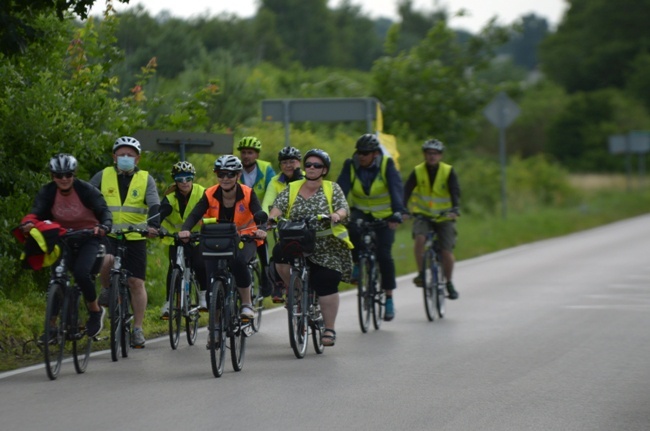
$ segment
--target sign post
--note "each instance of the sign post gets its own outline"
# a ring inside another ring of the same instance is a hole
[[[502,174],[501,183],[502,216],[505,220],[507,213],[506,172],[506,153],[505,130],[515,119],[519,115],[520,110],[517,104],[513,101],[502,91],[486,106],[483,112],[486,118],[495,126],[499,129],[499,149],[501,169]]]

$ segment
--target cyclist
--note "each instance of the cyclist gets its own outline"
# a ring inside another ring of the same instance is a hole
[[[183,223],[179,238],[189,238],[191,229],[199,223],[202,218],[215,218],[219,220],[227,220],[237,225],[239,232],[246,234],[255,234],[256,242],[245,242],[241,243],[235,259],[231,266],[232,272],[241,297],[242,307],[240,313],[241,317],[250,320],[254,319],[254,311],[252,306],[251,289],[252,280],[247,265],[254,258],[257,246],[262,245],[266,236],[266,232],[257,228],[253,219],[255,213],[261,210],[261,205],[254,190],[247,186],[238,183],[242,174],[243,167],[241,161],[235,155],[223,155],[214,162],[214,171],[218,179],[218,184],[206,189],[203,195]],[[207,275],[213,274],[215,263],[205,261]]]
[[[174,183],[166,191],[160,207],[160,215],[161,225],[167,229],[169,233],[179,232],[182,224],[203,195],[205,188],[198,184],[193,183],[196,171],[194,166],[190,162],[184,161],[179,161],[171,168],[171,173]],[[195,272],[200,289],[199,294],[199,307],[201,311],[207,311],[206,292],[207,282],[206,278],[205,267],[198,256],[200,252],[198,247],[193,247],[191,258],[192,266]],[[177,249],[172,238],[166,238],[162,241],[169,245],[169,264],[167,278],[166,298],[169,298],[169,286],[172,270],[176,261],[176,255]],[[164,303],[161,312],[161,318],[167,318],[169,314],[169,300]]]
[[[74,277],[81,290],[89,311],[89,318],[86,324],[87,335],[92,338],[101,332],[105,310],[98,305],[95,283],[95,274],[91,273],[101,242],[101,237],[111,230],[112,222],[112,215],[102,194],[90,184],[75,177],[78,162],[75,157],[69,154],[60,153],[52,157],[48,163],[52,181],[41,188],[35,198],[30,214],[24,217],[21,225],[23,233],[27,235],[38,221],[50,220],[59,223],[63,228],[76,230],[85,229],[94,229],[95,236],[72,240],[73,261],[68,263]],[[40,341],[48,342],[45,334]]]
[[[239,142],[237,148],[240,154],[240,160],[243,166],[239,182],[249,187],[254,190],[260,203],[264,200],[265,194],[269,187],[271,180],[276,174],[270,162],[259,159],[259,155],[262,149],[262,143],[258,138],[251,136],[245,136]],[[269,259],[266,241],[258,246],[257,251],[262,268],[261,275],[262,279],[261,284],[263,296],[268,296],[270,288],[267,273]],[[268,211],[268,208],[263,206],[263,211]]]
[[[404,206],[402,181],[392,158],[383,155],[379,141],[374,134],[364,134],[357,140],[355,155],[345,161],[337,182],[349,200],[351,211],[349,227],[351,240],[355,245],[361,242],[361,232],[354,220],[360,219],[371,221],[379,219],[388,221],[387,226],[376,229],[377,247],[377,260],[381,275],[381,287],[386,293],[386,300],[384,320],[391,321],[396,314],[393,299],[393,291],[396,287],[395,274],[395,264],[392,255],[392,246],[395,240],[395,230],[402,221],[401,214],[407,213]],[[357,272],[358,252],[352,250],[356,273]],[[353,273],[353,281],[358,275]]]
[[[443,143],[436,139],[426,140],[422,147],[425,161],[416,166],[406,181],[404,191],[405,201],[410,204],[413,212],[437,221],[433,225],[440,242],[444,276],[448,280],[446,286],[449,299],[456,300],[459,296],[452,281],[452,277],[455,258],[453,252],[457,234],[455,226],[456,219],[460,214],[459,206],[460,202],[460,187],[456,173],[452,166],[441,161],[445,147]],[[419,272],[413,281],[416,286],[422,287],[422,262],[426,237],[429,230],[429,222],[416,217],[413,224],[414,252]],[[445,213],[444,217],[439,215]]]
[[[271,208],[275,199],[280,192],[286,188],[288,183],[305,178],[300,168],[302,155],[297,148],[289,146],[281,149],[278,154],[278,159],[281,171],[281,173],[273,177],[267,189],[262,203],[262,207],[265,211]],[[271,280],[273,289],[272,296],[273,303],[280,303],[284,302],[283,295],[283,285],[272,264],[269,264],[268,274],[267,278]]]
[[[139,141],[132,137],[124,136],[117,139],[112,148],[114,165],[107,167],[93,176],[90,182],[102,192],[113,214],[115,229],[127,228],[132,225],[147,225],[150,237],[154,237],[158,234],[160,201],[154,179],[147,171],[141,170],[137,167],[141,154],[141,147]],[[129,271],[131,275],[128,280],[134,314],[134,328],[132,340],[133,346],[137,348],[143,348],[146,342],[142,328],[147,302],[147,294],[145,286],[147,259],[147,243],[144,237],[136,233],[126,234],[127,242],[126,256],[122,263],[124,268]],[[100,304],[104,307],[108,306],[108,290],[110,271],[113,264],[112,254],[106,256],[101,275],[103,288],[100,295]],[[117,240],[109,234],[109,248],[114,255],[117,245]]]
[[[307,263],[310,268],[310,284],[319,297],[324,325],[322,340],[324,346],[334,346],[336,340],[335,323],[339,306],[338,284],[343,280],[348,280],[351,271],[352,261],[350,250],[353,246],[349,239],[347,230],[341,222],[348,216],[349,207],[344,194],[338,184],[324,179],[331,167],[331,160],[329,154],[320,149],[312,149],[305,154],[303,160],[305,171],[305,178],[291,183],[278,195],[269,214],[270,219],[282,216],[286,218],[303,218],[319,214],[329,214],[332,222],[331,228],[328,222],[322,222],[321,230],[331,233],[327,235],[317,234],[314,252],[307,257]],[[276,263],[276,267],[285,284],[289,283],[290,269],[287,258],[282,253],[281,246],[277,245],[273,251],[273,258]]]

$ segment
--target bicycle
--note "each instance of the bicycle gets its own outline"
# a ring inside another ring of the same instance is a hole
[[[446,297],[445,293],[446,281],[442,265],[441,250],[437,235],[433,228],[435,220],[424,216],[417,216],[421,219],[429,222],[429,231],[426,236],[425,247],[422,264],[422,282],[426,315],[429,321],[434,321],[436,312],[440,319],[445,317],[445,305]]]
[[[359,270],[359,277],[357,285],[358,309],[359,321],[361,330],[364,334],[369,330],[370,322],[370,317],[372,314],[373,325],[376,330],[379,330],[384,317],[386,298],[386,293],[381,287],[381,275],[377,264],[376,251],[376,234],[375,229],[387,226],[387,222],[384,220],[366,221],[362,219],[357,219],[356,222],[360,230],[362,240],[360,245],[358,266]]]
[[[307,218],[291,220],[285,219],[279,219],[276,223],[276,227],[283,252],[293,255],[289,262],[290,268],[290,279],[287,291],[286,307],[288,314],[288,323],[290,343],[295,356],[301,360],[306,354],[310,333],[312,337],[314,349],[317,354],[322,354],[324,350],[322,335],[324,324],[317,295],[309,285],[309,277],[310,271],[306,261],[308,254],[312,251],[317,233],[313,225],[314,221],[330,220],[330,215],[315,215]]]
[[[196,342],[200,317],[199,298],[199,286],[190,260],[191,250],[199,237],[199,233],[193,233],[190,237],[190,242],[185,242],[178,238],[178,233],[159,232],[159,237],[168,237],[173,238],[176,249],[176,259],[174,263],[169,283],[169,315],[168,319],[169,327],[169,338],[171,347],[174,351],[179,345],[181,326],[181,319],[185,319],[185,328],[188,344],[193,346]]]
[[[225,366],[225,359],[226,349],[230,348],[232,366],[235,371],[242,371],[245,354],[246,338],[254,334],[253,321],[241,318],[239,312],[241,308],[241,299],[229,266],[234,259],[240,242],[255,241],[254,235],[239,233],[237,227],[234,223],[221,221],[211,224],[206,224],[205,218],[200,236],[203,247],[203,259],[216,261],[216,268],[211,275],[208,328],[209,332],[208,343],[213,374],[217,378],[222,376]],[[255,220],[257,224],[266,223],[261,214],[255,214]],[[227,337],[229,341],[229,346],[225,345]]]
[[[128,228],[115,230],[112,231],[117,241],[116,253],[114,257],[113,265],[110,271],[109,294],[110,341],[111,358],[114,362],[118,361],[120,355],[124,358],[128,357],[129,349],[131,347],[132,331],[132,323],[134,316],[131,304],[130,290],[128,284],[128,279],[131,275],[129,271],[122,267],[122,260],[126,253],[127,234],[134,233],[144,236],[148,235],[147,229],[141,229],[130,226]]]
[[[249,271],[251,275],[252,284],[251,289],[252,306],[255,313],[255,317],[252,323],[252,328],[255,333],[260,331],[262,319],[262,313],[264,309],[263,302],[264,298],[261,293],[262,288],[261,284],[262,280],[262,269],[261,262],[257,256],[250,262],[248,264]]]
[[[70,341],[72,345],[72,353],[75,370],[79,375],[86,371],[90,356],[93,341],[99,341],[97,337],[86,337],[85,322],[89,315],[86,305],[81,299],[82,293],[80,288],[76,283],[72,283],[69,265],[75,247],[69,243],[73,240],[86,238],[94,235],[94,229],[83,229],[75,231],[69,230],[59,238],[62,251],[61,257],[52,274],[48,287],[43,345],[45,368],[48,376],[52,381],[58,377],[63,359],[66,341]],[[92,272],[98,274],[105,254],[105,247],[101,244]]]

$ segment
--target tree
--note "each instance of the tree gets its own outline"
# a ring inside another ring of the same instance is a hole
[[[492,96],[492,91],[473,77],[472,70],[480,70],[488,65],[494,49],[506,40],[507,32],[490,23],[479,36],[473,37],[465,44],[460,44],[454,31],[449,29],[445,20],[439,20],[429,31],[426,38],[408,52],[397,52],[400,26],[394,26],[387,40],[387,55],[378,60],[372,70],[374,85],[374,93],[385,105],[385,115],[387,127],[402,125],[421,137],[436,136],[444,140],[457,142],[470,129],[474,129],[474,116]]]
[[[529,14],[521,17],[515,25],[512,36],[508,42],[497,51],[500,53],[510,55],[514,63],[528,70],[532,70],[538,67],[538,47],[542,40],[547,37],[549,30],[548,21],[534,14]]]
[[[650,14],[650,0],[621,0],[614,2],[607,0],[569,0],[570,6],[557,31],[542,42],[540,53],[545,74],[564,87],[568,92],[591,91],[611,87],[624,88],[627,76],[631,73],[635,59],[650,49],[650,27],[647,22],[647,18]]]
[[[41,38],[46,38],[47,34],[37,27],[33,26],[31,19],[40,14],[54,14],[62,21],[66,13],[70,12],[85,20],[89,10],[96,0],[59,0],[55,1],[49,0],[3,0],[0,4],[0,52],[6,55],[12,55],[25,52],[29,43]],[[129,4],[129,0],[117,0],[123,3]]]

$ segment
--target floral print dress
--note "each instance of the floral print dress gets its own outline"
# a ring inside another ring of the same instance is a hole
[[[308,217],[318,214],[329,214],[343,208],[349,215],[349,207],[342,190],[337,183],[332,183],[333,189],[332,206],[330,210],[322,185],[308,200],[298,194],[292,206],[291,211],[288,217],[286,213],[289,205],[289,186],[280,192],[272,205],[280,210],[286,218],[297,219]],[[332,235],[317,237],[314,252],[307,257],[312,262],[321,266],[338,271],[343,275],[343,281],[349,282],[352,269],[352,257],[351,252],[346,243]],[[325,230],[330,228],[329,221],[321,221],[318,230]]]

